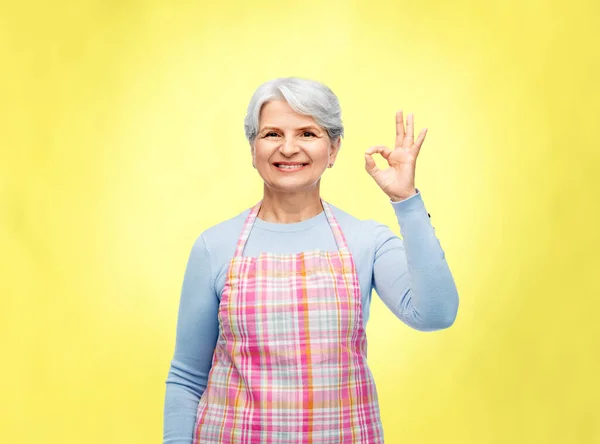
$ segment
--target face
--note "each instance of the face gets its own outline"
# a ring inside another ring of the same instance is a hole
[[[278,191],[289,192],[303,191],[318,186],[321,177],[329,163],[334,163],[340,144],[340,138],[333,145],[326,130],[318,125],[312,117],[296,113],[285,100],[277,100],[266,103],[261,110],[258,133],[254,143],[253,163],[267,186]]]

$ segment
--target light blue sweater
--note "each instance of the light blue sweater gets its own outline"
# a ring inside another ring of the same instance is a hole
[[[458,308],[458,295],[454,280],[418,188],[417,194],[399,202],[390,202],[395,212],[403,239],[395,235],[388,227],[373,220],[360,220],[329,204],[347,240],[349,249],[355,261],[362,295],[363,321],[365,328],[369,318],[371,295],[373,289],[397,318],[412,328],[423,331],[432,331],[447,328],[454,322]],[[206,387],[213,354],[219,331],[218,318],[218,307],[228,268],[249,209],[206,230],[198,237],[192,248],[184,276],[179,306],[174,354],[166,381],[163,444],[191,444],[199,400]],[[244,251],[244,256],[257,256],[263,252],[286,254],[317,249],[330,251],[338,249],[325,213],[316,216],[298,223],[283,224],[269,223],[257,218]]]

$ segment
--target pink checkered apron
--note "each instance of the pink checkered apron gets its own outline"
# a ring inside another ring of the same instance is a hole
[[[199,402],[193,437],[193,443],[210,444],[236,443],[313,444],[332,443],[379,444],[384,442],[376,389],[372,375],[367,364],[367,342],[362,320],[361,294],[354,261],[342,232],[328,204],[321,200],[339,250],[330,252],[318,250],[292,254],[261,253],[259,257],[243,257],[243,251],[261,205],[262,200],[250,210],[229,269],[222,295],[218,314],[220,329],[206,389]]]

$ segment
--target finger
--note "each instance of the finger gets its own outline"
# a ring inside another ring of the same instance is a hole
[[[396,138],[395,147],[397,147],[401,146],[404,138],[405,129],[404,128],[403,112],[404,111],[400,110],[396,113]]]
[[[369,154],[365,153],[365,168],[367,172],[371,175],[373,175],[379,171],[379,170],[371,156]]]
[[[380,171],[375,162],[372,155],[376,153],[380,153],[384,158],[388,158],[392,151],[387,148],[388,147],[382,146],[375,146],[368,149],[365,153],[365,168],[368,173],[373,176]]]
[[[410,148],[413,146],[414,140],[414,114],[412,113],[407,116],[407,123],[406,132],[403,144],[402,146],[405,148]]]
[[[413,147],[413,151],[414,150],[416,154],[418,154],[422,145],[428,130],[427,128],[424,128],[420,133]]]
[[[375,153],[379,153],[380,154],[386,159],[391,155],[392,151],[385,146],[373,146],[366,150],[365,154],[367,154],[371,155]]]

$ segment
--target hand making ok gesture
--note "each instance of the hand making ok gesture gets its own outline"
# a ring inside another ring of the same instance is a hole
[[[405,130],[402,109],[396,113],[396,139],[394,151],[384,146],[374,146],[365,151],[365,168],[384,192],[389,196],[392,201],[399,201],[416,194],[415,177],[416,160],[428,129],[423,129],[419,134],[418,139],[414,142],[414,114],[409,114],[407,118],[407,125]],[[388,161],[389,167],[380,171],[372,157],[373,153],[379,153]]]

